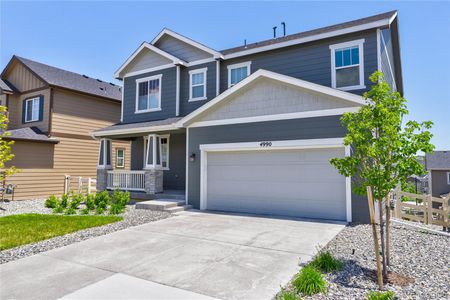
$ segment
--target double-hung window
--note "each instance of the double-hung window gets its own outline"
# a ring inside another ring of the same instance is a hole
[[[250,75],[250,71],[251,62],[245,62],[243,63],[235,64],[227,66],[228,70],[228,87],[230,87],[236,84]]]
[[[189,101],[207,100],[206,91],[206,80],[207,68],[204,68],[202,69],[193,70],[189,71],[190,83]]]
[[[157,111],[161,110],[161,83],[162,75],[158,75],[149,77],[136,80],[136,113]]]
[[[25,122],[32,122],[39,121],[40,111],[40,104],[41,98],[39,97],[34,97],[36,98],[26,99],[25,102],[25,114],[24,118]]]
[[[119,168],[124,168],[125,166],[125,149],[124,149],[118,148],[120,149],[116,149],[116,167]]]
[[[331,69],[332,87],[344,90],[365,89],[364,78],[364,63],[363,47],[364,39],[348,42],[332,45],[330,45],[331,55]]]

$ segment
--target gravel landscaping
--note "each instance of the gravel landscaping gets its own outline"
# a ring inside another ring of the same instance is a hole
[[[394,291],[398,299],[450,299],[450,274],[449,270],[450,260],[450,237],[446,236],[427,233],[420,229],[416,229],[402,225],[392,225],[391,271],[413,279],[415,281],[405,286],[395,286],[391,284],[385,285],[386,289]],[[356,225],[346,227],[322,250],[330,251],[333,256],[344,262],[344,266],[342,271],[325,275],[328,285],[327,293],[303,298],[306,299],[365,299],[368,291],[377,289],[377,283],[369,278],[370,274],[376,269],[375,257],[373,249],[373,239],[370,225]]]
[[[0,252],[0,264],[15,260],[42,252],[57,248],[98,236],[107,234],[116,231],[169,217],[171,214],[167,212],[146,210],[140,209],[136,210],[134,205],[127,205],[125,214],[121,214],[125,220],[99,227],[82,230],[72,233],[39,242],[5,250]],[[27,213],[51,214],[52,210],[44,207],[44,200],[29,200],[25,201],[16,201],[0,203],[0,217],[8,215]]]

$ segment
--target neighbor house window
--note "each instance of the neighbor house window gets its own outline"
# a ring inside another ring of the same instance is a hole
[[[161,81],[162,75],[155,76],[144,78],[136,80],[136,112],[140,113],[145,112],[157,111],[161,110]]]
[[[205,100],[207,99],[206,94],[206,78],[207,68],[205,68],[201,69],[193,70],[189,71],[190,82],[190,86],[189,101]]]
[[[245,62],[243,63],[235,64],[227,66],[228,70],[228,87],[230,87],[236,84],[245,78],[250,75],[250,68],[251,62]]]
[[[364,80],[363,47],[364,39],[354,41],[337,44],[330,46],[331,54],[331,69],[332,87],[344,90],[362,89],[365,88]]]
[[[125,166],[125,149],[117,149],[116,152],[116,167],[119,168],[124,168]]]
[[[25,122],[30,122],[39,121],[40,117],[40,105],[41,97],[34,97],[36,98],[26,99],[25,102],[25,114],[24,118]]]
[[[150,135],[144,137],[144,166],[149,167],[156,167],[161,168],[165,170],[169,170],[169,135]],[[150,151],[147,151],[149,146],[150,144]],[[148,141],[150,136],[150,142]]]

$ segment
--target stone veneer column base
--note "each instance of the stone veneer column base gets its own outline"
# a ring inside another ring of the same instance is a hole
[[[97,169],[96,186],[96,190],[99,191],[103,191],[107,189],[107,171],[109,171],[112,169],[110,168],[99,168]]]
[[[145,170],[145,192],[148,194],[154,194],[163,192],[163,170],[159,169],[149,169]]]

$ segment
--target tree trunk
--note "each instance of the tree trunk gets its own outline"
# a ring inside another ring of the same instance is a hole
[[[390,266],[390,225],[391,209],[390,192],[386,197],[386,262],[387,266]]]
[[[387,271],[385,253],[385,240],[384,227],[383,214],[383,210],[382,199],[378,199],[379,217],[380,236],[381,244],[382,263],[383,267],[383,275],[387,280]]]
[[[375,215],[374,204],[372,192],[370,185],[367,188],[368,201],[369,207],[370,219],[372,227],[372,231],[374,243],[374,247],[377,266],[377,273],[379,291],[383,289],[383,278],[381,264],[378,239],[376,226]]]

